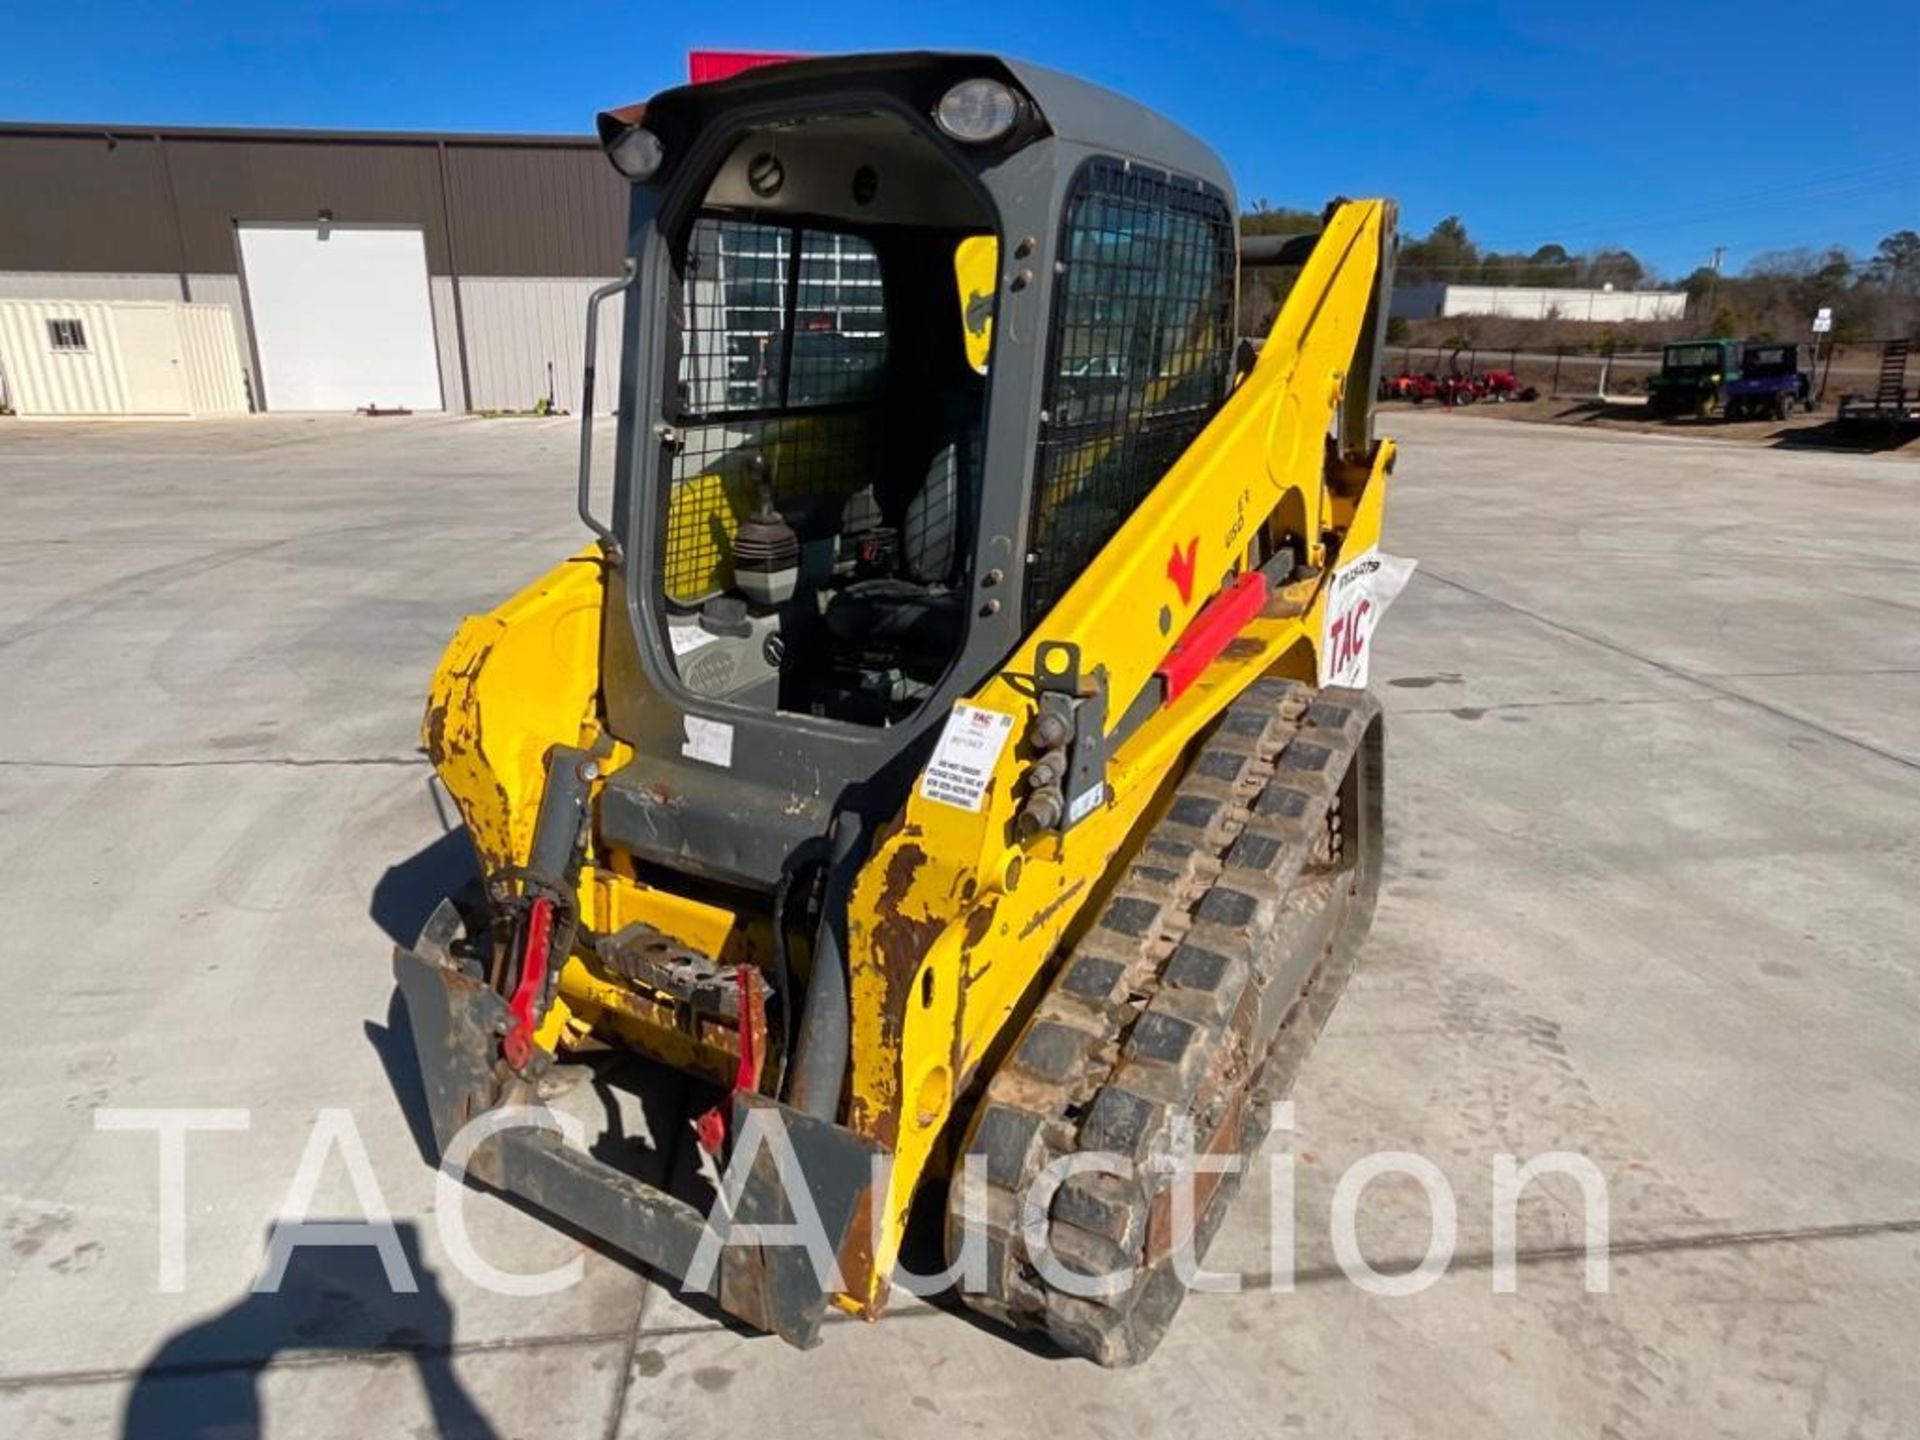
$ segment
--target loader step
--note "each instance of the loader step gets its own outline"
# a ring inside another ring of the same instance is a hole
[[[1267,1104],[1285,1095],[1344,986],[1370,920],[1380,874],[1381,723],[1376,701],[1363,693],[1267,679],[1250,686],[1195,754],[1168,807],[1051,985],[977,1105],[965,1151],[986,1169],[985,1229],[987,1290],[963,1293],[969,1307],[1023,1329],[1043,1331],[1065,1350],[1113,1367],[1142,1361],[1160,1342],[1185,1294],[1175,1266],[1177,1150],[1249,1158],[1266,1134]],[[1197,1177],[1189,1207],[1193,1255],[1201,1259],[1237,1188],[1237,1174]],[[1078,1172],[1048,1194],[1032,1183],[1055,1161],[1095,1154],[1124,1156],[1132,1173]],[[1055,1273],[1125,1277],[1091,1297],[1077,1284],[1049,1284],[1029,1249],[1034,1235],[1045,1235]],[[955,1173],[946,1216],[949,1261],[966,1241],[968,1190]]]

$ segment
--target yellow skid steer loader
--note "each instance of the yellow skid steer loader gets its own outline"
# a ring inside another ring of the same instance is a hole
[[[1176,1252],[1203,1251],[1231,1195],[1231,1178],[1206,1173],[1174,1204],[1191,1157],[1249,1155],[1343,987],[1371,918],[1381,859],[1382,723],[1364,689],[1342,687],[1365,643],[1364,585],[1395,453],[1372,430],[1395,238],[1391,204],[1335,201],[1316,235],[1239,243],[1232,183],[1208,147],[1143,106],[1052,71],[988,56],[904,53],[798,60],[669,91],[598,121],[609,161],[632,182],[627,272],[590,302],[578,504],[592,543],[492,613],[465,621],[434,678],[423,738],[478,852],[485,904],[442,907],[396,963],[438,1137],[472,1176],[613,1244],[756,1326],[811,1345],[828,1310],[880,1314],[917,1195],[964,1273],[966,1304],[1109,1365],[1141,1359],[1163,1335],[1181,1298]],[[558,1058],[617,1052],[645,1102],[677,1085],[685,1121],[653,1136],[711,1164],[644,1173],[606,1145],[583,1151],[541,1119]],[[609,483],[594,484],[592,358],[602,311],[620,326],[617,444]],[[1239,270],[1260,262],[1294,274],[1258,354],[1236,341]]]

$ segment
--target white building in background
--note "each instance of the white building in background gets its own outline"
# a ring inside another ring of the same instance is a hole
[[[1686,292],[1491,286],[1432,284],[1395,287],[1390,314],[1393,318],[1422,319],[1476,316],[1592,322],[1663,321],[1685,319],[1687,298]]]

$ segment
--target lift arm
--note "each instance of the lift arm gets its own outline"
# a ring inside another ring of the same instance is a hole
[[[1311,249],[1254,366],[1204,430],[1004,667],[956,710],[953,721],[1005,735],[976,811],[915,789],[900,819],[879,841],[856,886],[848,914],[853,1032],[849,1126],[895,1154],[867,1274],[850,1277],[844,1307],[872,1314],[882,1302],[910,1200],[953,1108],[987,1051],[1178,766],[1188,745],[1246,685],[1266,672],[1313,680],[1326,578],[1340,549],[1353,554],[1375,541],[1391,446],[1369,446],[1371,391],[1393,243],[1393,207],[1379,200],[1340,204]],[[1020,841],[1018,820],[1034,755],[1030,736],[1043,646],[1072,646],[1103,687],[1109,726],[1162,693],[1155,673],[1204,607],[1245,571],[1256,529],[1284,527],[1302,537],[1311,577],[1277,590],[1212,666],[1128,735],[1114,735],[1103,802],[1070,830]],[[1365,387],[1365,410],[1345,405],[1355,386]]]

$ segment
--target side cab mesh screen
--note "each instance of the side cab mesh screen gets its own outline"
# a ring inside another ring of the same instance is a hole
[[[872,247],[858,235],[704,215],[695,222],[684,263],[678,304],[679,360],[673,417],[683,439],[670,468],[662,575],[664,594],[675,604],[694,605],[732,584],[731,544],[741,522],[755,512],[765,490],[804,537],[835,529],[846,496],[870,481],[877,466],[887,341],[880,266]]]
[[[1236,248],[1233,217],[1218,190],[1148,167],[1097,158],[1082,167],[1069,194],[1049,343],[1049,366],[1032,517],[1025,611],[1029,626],[1050,609],[1206,424],[1224,397],[1231,372]]]

